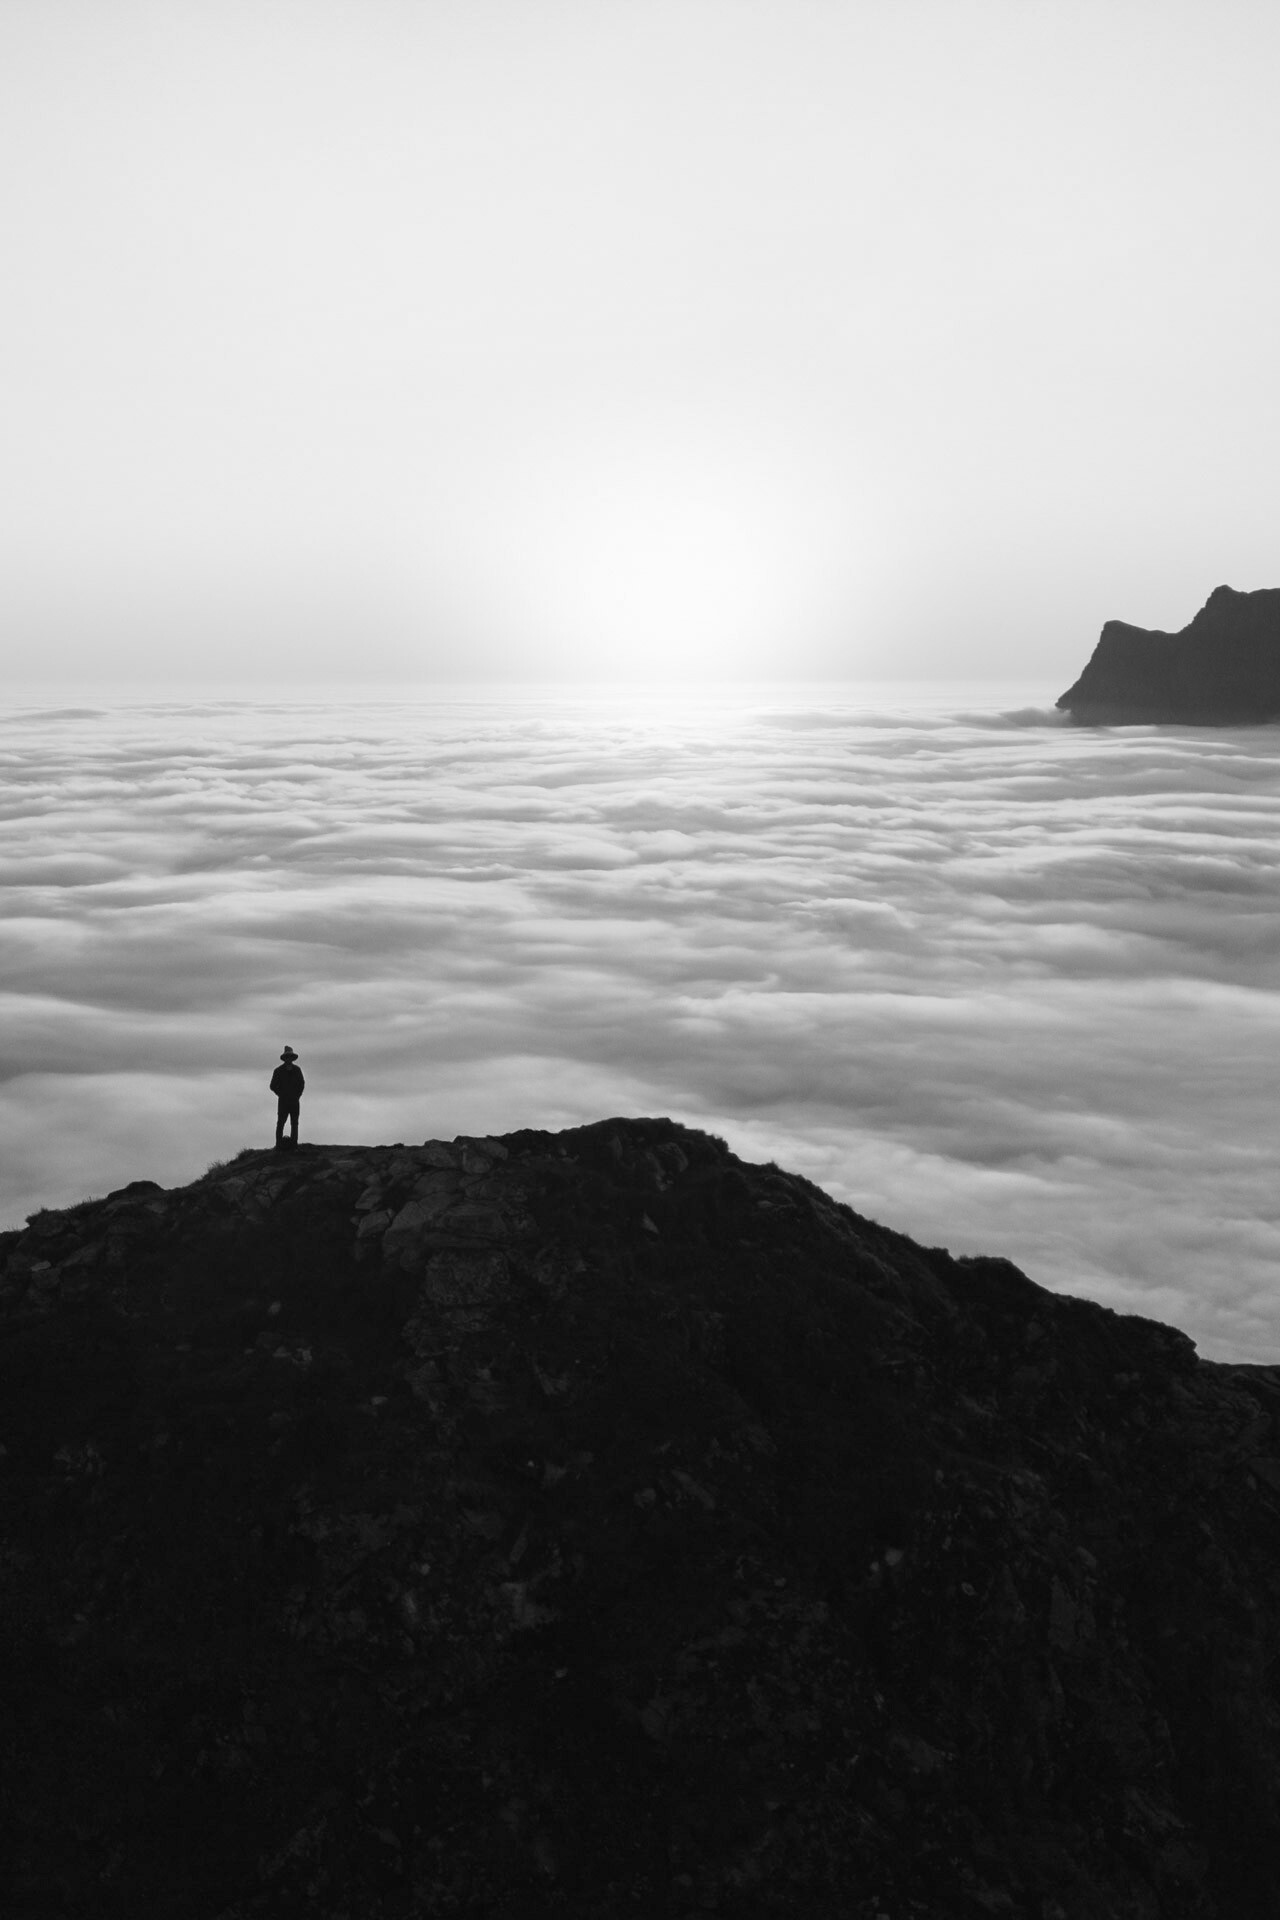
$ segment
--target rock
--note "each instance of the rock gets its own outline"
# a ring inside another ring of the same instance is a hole
[[[424,1167],[442,1170],[460,1170],[462,1162],[461,1152],[457,1149],[440,1142],[427,1141],[417,1151],[417,1158]]]
[[[0,1248],[0,1630],[12,1673],[0,1741],[21,1914],[181,1913],[193,1920],[460,1913],[498,1919],[719,1911],[752,1920],[837,1914],[1271,1920],[1280,1907],[1280,1369],[1203,1363],[1178,1331],[1044,1290],[1006,1261],[924,1249],[774,1168],[746,1166],[718,1142],[659,1118],[414,1148],[310,1147],[283,1177],[269,1152],[181,1189],[42,1213]]]
[[[1175,633],[1144,629],[1119,621],[1108,621],[1082,675],[1055,703],[1078,721],[1093,724],[1168,722],[1203,724],[1252,724],[1280,717],[1280,588],[1241,592],[1220,585],[1186,627]]]
[[[387,1231],[392,1222],[393,1217],[389,1209],[382,1209],[364,1213],[360,1218],[356,1236],[357,1250],[362,1249],[365,1243],[373,1243]]]
[[[106,1197],[108,1204],[121,1200],[142,1198],[162,1193],[164,1189],[156,1182],[146,1179],[139,1179],[130,1182],[121,1188],[112,1191]]]

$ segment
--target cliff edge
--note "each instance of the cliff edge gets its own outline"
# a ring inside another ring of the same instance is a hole
[[[922,1248],[776,1168],[743,1164],[718,1141],[663,1120],[614,1120],[560,1134],[243,1154],[181,1190],[138,1183],[0,1235],[0,1625],[12,1675],[0,1725],[12,1920],[181,1913],[185,1919],[604,1916],[1031,1916],[1035,1920],[1271,1920],[1280,1908],[1280,1368],[1206,1364],[1177,1330],[1043,1290],[1007,1262]]]
[[[1214,724],[1258,723],[1280,717],[1280,588],[1241,592],[1220,585],[1188,625],[1175,634],[1145,629],[1119,621],[1108,621],[1081,676],[1055,703],[1079,721],[1096,724],[1159,722]]]

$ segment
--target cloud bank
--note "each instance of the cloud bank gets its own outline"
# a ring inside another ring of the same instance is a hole
[[[748,1158],[775,1158],[926,1243],[1010,1255],[1040,1282],[1183,1325],[1210,1356],[1280,1360],[1280,1208],[1274,1198],[1274,1060],[1280,1041],[1276,959],[1278,734],[1274,731],[1072,730],[1035,705],[975,697],[929,707],[810,687],[803,693],[674,703],[548,695],[278,707],[221,704],[13,711],[0,722],[4,1048],[0,1082],[1,1220],[145,1175],[176,1182],[272,1131],[267,1077],[286,1040],[308,1073],[304,1137],[390,1140],[580,1122],[615,1112],[664,1112],[722,1134]]]

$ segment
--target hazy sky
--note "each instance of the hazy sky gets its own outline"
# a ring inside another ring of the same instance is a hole
[[[1222,580],[1244,589],[1280,583],[1273,474],[1280,435],[1280,276],[1275,250],[1280,12],[1248,0],[334,0],[5,0],[0,13],[0,190],[6,292],[0,306],[0,606],[8,649],[32,678],[404,677],[681,672],[837,675],[1031,673],[1066,686],[1109,615],[1177,627]]]

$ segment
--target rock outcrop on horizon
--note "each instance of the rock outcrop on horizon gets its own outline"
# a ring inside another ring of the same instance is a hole
[[[1280,717],[1280,588],[1241,592],[1220,585],[1186,627],[1176,633],[1148,630],[1115,620],[1106,622],[1095,650],[1079,679],[1055,703],[1078,721],[1097,724],[1152,722],[1215,724],[1260,723]]]
[[[1002,1258],[953,1258],[864,1219],[808,1183],[665,1120],[614,1120],[566,1132],[402,1146],[251,1151],[172,1192],[143,1181],[0,1235],[0,1622],[10,1675],[0,1733],[11,1920],[170,1916],[193,1920],[702,1916],[863,1920],[1273,1920],[1280,1907],[1280,1367],[1208,1364],[1178,1330],[1043,1290]]]

